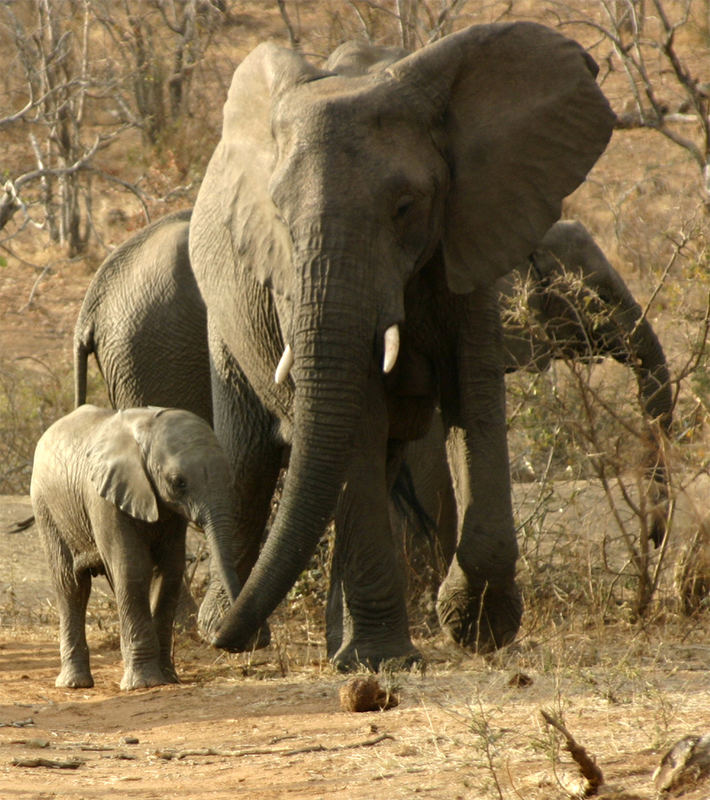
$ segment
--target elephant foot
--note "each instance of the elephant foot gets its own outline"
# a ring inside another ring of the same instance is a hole
[[[64,666],[61,670],[55,681],[55,686],[59,688],[68,688],[72,689],[85,688],[92,688],[94,685],[94,680],[88,668],[81,669],[71,666]]]
[[[161,671],[164,677],[166,683],[180,683],[175,667],[172,663],[162,663],[161,666]]]
[[[125,668],[123,677],[120,684],[121,690],[128,691],[138,689],[155,687],[156,686],[177,682],[177,677],[175,674],[175,680],[168,679],[158,664],[146,664],[134,665]]]
[[[522,599],[517,585],[513,582],[501,587],[486,584],[480,589],[474,589],[467,584],[445,580],[440,587],[437,604],[437,612],[442,629],[450,636],[453,641],[468,649],[481,654],[489,653],[512,642],[517,634],[522,616]]]
[[[338,671],[343,673],[357,671],[365,668],[373,672],[409,671],[421,665],[422,657],[421,652],[410,643],[402,648],[375,648],[371,646],[358,646],[355,642],[340,648],[331,658],[332,663]]]

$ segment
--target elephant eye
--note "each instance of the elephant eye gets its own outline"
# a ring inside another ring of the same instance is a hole
[[[175,475],[170,475],[168,478],[168,482],[172,491],[176,493],[180,493],[184,492],[187,488],[187,480],[181,475],[177,474]]]
[[[405,216],[412,206],[414,202],[414,197],[408,193],[400,197],[396,202],[394,215],[395,219],[401,219]]]

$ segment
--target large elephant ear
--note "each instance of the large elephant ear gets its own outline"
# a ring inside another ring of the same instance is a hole
[[[160,413],[160,409],[134,409],[125,411],[118,411],[104,422],[94,438],[87,454],[89,478],[99,494],[131,517],[148,522],[158,521],[159,513],[156,497],[145,469],[142,443],[147,435],[153,419]]]
[[[423,95],[443,121],[447,149],[451,164],[451,185],[445,212],[443,243],[448,283],[452,291],[462,293],[493,281],[525,260],[561,212],[561,200],[580,184],[608,143],[616,117],[595,81],[597,66],[577,43],[544,26],[525,22],[470,27],[428,46],[388,68],[391,74]]]
[[[290,88],[325,75],[298,54],[270,43],[263,43],[249,54],[235,71],[225,106],[222,136],[218,151],[222,155],[211,167],[221,173],[213,176],[219,187],[215,201],[219,203],[230,235],[234,257],[254,273],[259,282],[285,296],[291,294],[291,276],[288,268],[291,262],[291,248],[289,232],[269,194],[269,182],[277,160],[277,149],[272,130],[272,110],[279,97]]]
[[[324,69],[340,75],[353,77],[378,72],[408,55],[408,51],[401,48],[377,46],[360,40],[351,40],[340,45],[328,58],[324,65]]]

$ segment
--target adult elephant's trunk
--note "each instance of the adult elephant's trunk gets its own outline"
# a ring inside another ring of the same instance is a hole
[[[652,327],[645,317],[641,318],[641,309],[637,306],[631,316],[634,321],[626,346],[638,384],[640,401],[648,418],[655,421],[657,425],[647,427],[647,450],[645,458],[646,487],[650,510],[648,536],[655,546],[659,547],[665,535],[669,512],[670,490],[665,461],[665,438],[670,434],[673,400],[668,367],[662,347]]]
[[[246,650],[251,639],[289,590],[307,564],[333,513],[343,482],[351,451],[353,432],[362,412],[366,379],[372,362],[375,325],[371,310],[373,304],[358,287],[348,286],[348,291],[338,290],[339,277],[362,274],[362,264],[339,264],[334,268],[321,257],[317,256],[307,262],[291,343],[295,359],[292,372],[296,387],[294,403],[293,438],[289,469],[277,515],[261,553],[239,597],[225,616],[213,642],[215,646],[234,651]],[[338,294],[346,296],[344,303],[332,298]]]

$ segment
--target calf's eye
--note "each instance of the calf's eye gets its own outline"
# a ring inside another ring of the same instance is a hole
[[[187,486],[187,481],[183,476],[179,475],[174,475],[169,478],[169,482],[172,490],[176,492],[182,492],[186,490]]]

